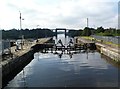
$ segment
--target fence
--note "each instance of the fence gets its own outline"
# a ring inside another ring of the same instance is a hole
[[[92,37],[96,38],[96,39],[105,41],[114,43],[115,44],[120,44],[120,36],[113,37],[111,36],[100,36],[92,35]]]

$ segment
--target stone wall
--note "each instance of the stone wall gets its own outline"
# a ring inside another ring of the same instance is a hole
[[[15,59],[10,59],[6,61],[7,63],[6,64],[2,66],[2,77],[5,77],[11,73],[16,70],[20,67],[28,64],[27,63],[29,60],[30,62],[32,58],[33,60],[34,55],[34,51],[32,49],[23,55],[19,57],[13,58]]]
[[[109,57],[115,61],[118,62],[120,61],[120,57],[119,53],[115,52],[103,47],[101,47],[101,53]]]

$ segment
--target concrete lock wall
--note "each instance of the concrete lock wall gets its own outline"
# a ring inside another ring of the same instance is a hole
[[[101,47],[101,53],[109,57],[115,61],[118,62],[120,61],[120,57],[119,53],[117,53],[108,49],[107,49],[103,47]]]
[[[6,64],[3,66],[2,67],[2,73],[3,77],[4,77],[10,74],[11,72],[12,74],[12,71],[18,70],[16,69],[24,65],[25,63],[26,65],[26,62],[31,60],[30,58],[32,57],[33,60],[34,55],[34,51],[31,49],[30,51],[19,57],[17,57],[13,59],[8,60]]]

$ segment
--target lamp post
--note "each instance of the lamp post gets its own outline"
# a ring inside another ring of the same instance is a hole
[[[20,16],[20,28],[21,32],[20,30],[21,42],[21,49],[23,49],[23,43],[24,35],[23,37],[21,30],[22,32],[22,20],[24,20],[21,16],[21,12],[19,10]]]
[[[22,28],[21,17],[21,12],[19,10],[20,16],[20,31]],[[21,34],[20,33],[20,35],[21,35]]]
[[[37,28],[39,28],[39,25],[37,25]]]
[[[87,27],[89,27],[89,19],[87,17]]]

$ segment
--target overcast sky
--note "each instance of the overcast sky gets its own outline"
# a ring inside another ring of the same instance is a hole
[[[77,29],[84,28],[86,25],[86,19],[89,18],[89,27],[97,27],[102,26],[106,28],[113,27],[118,27],[118,2],[119,0],[78,0],[0,0],[0,29],[6,29],[6,30],[14,28],[20,29],[19,22],[19,12],[20,10],[22,14],[22,18],[24,18],[24,20],[22,22],[22,28],[34,28],[38,27],[43,28],[64,28]]]

